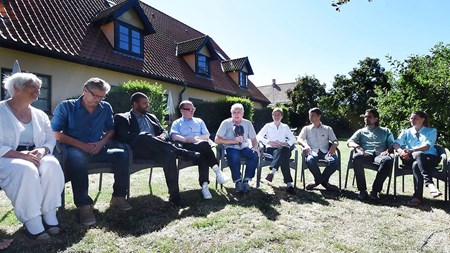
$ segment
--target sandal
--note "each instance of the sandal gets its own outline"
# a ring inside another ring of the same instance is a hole
[[[430,195],[434,198],[436,198],[442,195],[442,192],[437,189],[435,190],[430,191]]]
[[[413,207],[417,207],[421,205],[422,203],[423,202],[419,199],[417,198],[413,198],[409,201],[408,202],[408,206]]]

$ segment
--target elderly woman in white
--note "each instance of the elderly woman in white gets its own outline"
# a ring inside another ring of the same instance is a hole
[[[42,111],[31,106],[31,102],[38,100],[42,81],[32,73],[17,73],[3,79],[4,88],[9,91],[11,98],[0,103],[0,185],[12,203],[16,217],[25,225],[27,233],[30,237],[39,240],[49,240],[50,236],[59,233],[60,228],[56,215],[56,209],[61,203],[61,195],[64,185],[64,176],[58,160],[51,154],[56,142],[48,116]]]

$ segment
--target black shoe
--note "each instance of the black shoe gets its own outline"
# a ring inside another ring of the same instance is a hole
[[[340,191],[339,187],[336,186],[327,182],[324,186],[327,191],[336,192],[340,192]]]
[[[195,160],[199,158],[200,157],[200,153],[199,152],[191,151],[184,149],[179,148],[179,149],[176,150],[176,154],[177,156],[185,158],[191,160]]]
[[[378,202],[380,201],[380,199],[377,192],[373,191],[371,191],[369,196],[371,200]]]
[[[369,197],[367,192],[365,189],[364,191],[360,191],[358,195],[358,199],[361,200],[365,200]]]
[[[296,195],[296,192],[295,188],[291,186],[292,187],[287,187],[286,190],[287,193],[292,195]]]
[[[179,194],[171,194],[169,198],[169,201],[174,205],[178,207],[182,207],[181,208],[185,206],[182,200],[181,199]]]
[[[309,191],[314,189],[317,185],[315,182],[310,182],[312,183],[307,184],[305,188]]]

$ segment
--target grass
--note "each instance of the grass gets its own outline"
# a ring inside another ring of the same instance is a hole
[[[253,189],[250,194],[242,195],[234,193],[234,187],[230,182],[222,189],[214,189],[214,179],[211,171],[211,191],[214,199],[206,201],[202,199],[197,180],[198,174],[196,167],[180,170],[180,191],[182,197],[189,205],[182,209],[176,208],[168,203],[167,189],[162,169],[155,169],[152,181],[153,195],[149,195],[148,178],[148,169],[131,176],[131,200],[132,210],[125,213],[109,209],[109,202],[113,180],[111,175],[105,175],[102,192],[97,192],[98,175],[90,175],[90,193],[93,198],[97,197],[95,206],[96,210],[97,226],[87,228],[77,223],[77,211],[73,204],[70,184],[66,184],[66,211],[59,217],[63,232],[47,243],[41,243],[27,239],[14,215],[12,207],[4,192],[0,192],[0,237],[15,238],[14,242],[6,252],[421,252],[450,252],[450,206],[441,199],[431,199],[425,190],[426,199],[422,208],[410,208],[405,205],[412,194],[412,176],[406,178],[406,193],[399,191],[400,195],[395,200],[391,195],[382,197],[382,204],[357,201],[356,188],[350,186],[339,195],[320,190],[309,191],[299,190],[296,196],[286,195],[281,173],[277,173],[272,184],[263,183],[259,189]],[[349,150],[341,143],[343,178],[344,179]],[[369,190],[374,176],[373,171],[366,171]],[[313,179],[308,171],[306,171],[307,182]],[[332,182],[337,184],[337,172],[332,177]],[[298,176],[298,188],[303,187]],[[266,167],[263,171],[263,178],[268,171]]]

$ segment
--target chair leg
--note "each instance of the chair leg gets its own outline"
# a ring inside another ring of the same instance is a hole
[[[306,182],[305,177],[305,171],[304,166],[302,166],[301,175],[301,180],[303,183],[303,189],[306,189],[306,185],[305,180]]]
[[[58,215],[62,215],[64,213],[65,209],[65,187],[64,185],[63,190],[61,194],[61,205],[58,209]]]
[[[151,182],[152,178],[153,167],[150,168],[149,179],[149,185],[150,195],[153,195]]]
[[[259,188],[261,179],[262,167],[258,165],[257,170],[257,177],[256,181],[257,180],[256,184],[256,188]]]
[[[404,193],[405,192],[404,187],[404,183],[405,179],[404,181],[404,175],[402,175],[402,192]]]
[[[103,173],[100,173],[99,183],[99,187],[98,191],[101,192],[102,184],[102,179]]]
[[[396,190],[397,182],[397,178],[396,180],[397,176],[394,169],[394,186],[393,184],[394,190],[394,198],[396,198],[397,191]]]
[[[340,166],[338,170],[339,178],[339,189],[342,189],[341,180],[341,169]]]
[[[294,178],[294,188],[296,188],[297,176],[297,167],[295,167],[294,170],[295,170],[294,175],[295,175]]]
[[[347,168],[345,180],[344,187],[345,190],[347,187],[347,185],[349,173],[350,168],[348,166]]]

